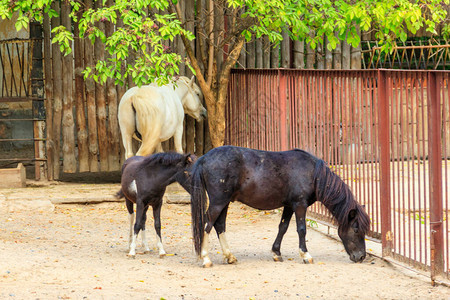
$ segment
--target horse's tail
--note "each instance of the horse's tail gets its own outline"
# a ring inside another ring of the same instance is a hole
[[[199,256],[201,251],[201,246],[203,242],[205,225],[206,207],[207,200],[206,196],[205,185],[203,175],[203,167],[200,158],[195,165],[192,172],[191,183],[191,206],[192,226],[194,245],[194,249]]]
[[[120,189],[115,195],[115,196],[117,199],[121,199],[125,197],[125,196],[122,189]]]
[[[135,122],[139,125],[142,143],[138,155],[145,156],[153,153],[160,140],[162,119],[163,115],[159,112],[157,103],[155,97],[161,97],[159,93],[155,92],[154,88],[148,87],[142,87],[137,94],[133,95],[131,100],[132,106],[135,112]]]

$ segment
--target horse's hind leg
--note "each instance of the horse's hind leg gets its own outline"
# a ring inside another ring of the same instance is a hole
[[[232,264],[237,262],[236,258],[231,252],[227,241],[225,231],[226,233],[226,219],[228,207],[228,204],[222,211],[214,224],[214,227],[218,236],[224,257],[228,264]]]
[[[206,268],[211,267],[213,264],[209,257],[209,235],[211,231],[213,226],[215,227],[216,221],[221,214],[225,207],[229,207],[228,204],[224,207],[225,206],[219,205],[221,206],[215,206],[211,205],[211,198],[210,200],[210,206],[207,213],[208,219],[207,223],[206,223],[204,235],[203,242],[201,246],[201,251],[200,256],[203,261],[202,266]],[[225,217],[223,220],[223,233],[225,230]],[[219,230],[221,230],[220,228],[219,226]],[[226,217],[226,211],[225,214]]]
[[[279,230],[276,238],[274,242],[272,247],[273,257],[274,261],[283,261],[280,250],[281,244],[283,237],[287,230],[289,226],[290,221],[293,214],[293,211],[291,207],[285,206],[283,211],[281,220],[279,226]]]
[[[157,246],[159,250],[159,254],[160,258],[165,257],[166,253],[163,247],[161,236],[161,225],[160,216],[162,204],[162,198],[161,198],[158,204],[154,205],[153,207],[154,225],[156,233],[157,242]]]
[[[128,256],[134,258],[136,254],[136,242],[139,231],[141,231],[143,227],[143,221],[145,221],[144,214],[145,216],[145,206],[142,200],[137,200],[136,203],[136,221],[134,227],[134,233],[132,237],[132,240],[130,244],[130,250]]]
[[[305,238],[306,234],[306,207],[303,206],[299,204],[295,210],[295,213],[297,226],[297,230],[299,237],[299,253],[301,258],[303,258],[304,263],[308,264],[309,263],[313,263],[313,257],[309,254],[306,246],[306,242]]]

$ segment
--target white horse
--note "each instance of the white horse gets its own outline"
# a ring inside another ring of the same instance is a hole
[[[180,76],[179,78],[168,84],[159,87],[156,83],[140,87],[134,87],[128,90],[122,97],[118,107],[118,119],[125,151],[125,159],[133,156],[132,141],[133,136],[136,140],[141,140],[141,145],[136,155],[141,156],[147,156],[155,152],[162,152],[161,142],[165,141],[174,136],[175,151],[183,153],[182,144],[183,122],[185,113],[200,121],[206,117],[206,110],[202,104],[203,95],[200,89],[194,82],[194,76],[190,79],[184,76]]]

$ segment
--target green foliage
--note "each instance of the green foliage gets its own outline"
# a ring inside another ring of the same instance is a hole
[[[447,13],[442,5],[449,4],[449,0],[287,0],[227,0],[228,10],[235,10],[237,16],[233,27],[239,30],[227,32],[225,36],[232,34],[241,35],[248,41],[266,35],[272,44],[277,44],[283,39],[282,32],[287,32],[292,39],[304,40],[314,48],[326,38],[328,49],[332,50],[343,40],[355,47],[360,43],[360,31],[374,31],[377,39],[385,52],[391,51],[397,39],[406,40],[408,31],[415,33],[422,27],[435,35],[437,25],[447,18]],[[103,61],[98,61],[94,68],[86,68],[83,74],[103,83],[108,78],[113,78],[117,84],[122,84],[129,75],[138,86],[158,79],[159,83],[164,83],[179,71],[178,65],[185,59],[165,46],[165,41],[172,40],[178,35],[183,34],[190,40],[194,39],[194,35],[183,28],[181,23],[174,14],[156,12],[167,11],[170,4],[168,0],[116,0],[112,6],[86,10],[78,0],[63,0],[71,5],[72,11],[70,16],[79,28],[81,38],[88,37],[91,41],[102,40],[110,56]],[[16,14],[16,30],[26,28],[31,20],[42,21],[45,13],[54,18],[56,13],[51,7],[53,0],[0,0],[0,18],[11,18]],[[61,26],[52,29],[52,42],[59,43],[61,51],[66,54],[70,53],[74,34],[65,27]],[[104,31],[99,28],[99,24],[108,22],[116,25],[116,31],[110,36],[106,36]],[[450,36],[450,26],[447,21],[442,31],[445,38]],[[133,51],[136,55],[136,61],[132,62],[126,60]],[[80,10],[84,10],[81,18],[76,14]],[[99,0],[104,6],[107,0]]]

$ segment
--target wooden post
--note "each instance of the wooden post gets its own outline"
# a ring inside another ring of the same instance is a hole
[[[33,97],[40,98],[38,99],[33,99],[32,104],[33,118],[40,121],[33,121],[34,129],[34,138],[40,139],[35,142],[35,177],[37,181],[45,177],[45,174],[42,160],[45,155],[44,144],[42,140],[44,137],[45,122],[40,120],[45,120],[44,98],[43,73],[43,64],[42,41],[42,28],[40,24],[36,22],[32,22],[30,25],[30,37],[34,39],[32,42],[33,47],[32,50],[32,64],[31,75],[32,89],[31,93]]]
[[[304,69],[305,68],[304,53],[304,41],[294,41],[294,68],[300,69]]]
[[[315,50],[312,49],[309,43],[308,45],[307,43],[306,48],[306,69],[314,69],[315,57]]]
[[[185,117],[185,132],[186,142],[185,153],[194,153],[195,149],[195,119],[187,115]],[[193,33],[195,33],[194,22],[195,17],[194,14],[194,9],[183,9],[184,13],[185,11],[186,28]],[[185,0],[185,8],[191,8],[195,7],[195,0]],[[190,78],[192,76],[192,72],[187,67],[184,73]],[[190,44],[195,53],[195,42],[191,40]],[[182,42],[180,39],[179,43],[182,49],[185,49]],[[183,53],[182,51],[178,53]]]
[[[290,41],[289,37],[288,32],[284,30],[282,33],[283,39],[281,43],[281,67],[284,68],[289,68],[290,64]]]
[[[256,59],[255,55],[256,56],[255,42],[254,41],[250,41],[252,42],[247,43],[247,55],[246,60],[247,58],[246,64],[247,62],[247,68],[255,68]]]
[[[390,125],[389,110],[389,99],[387,95],[387,80],[386,71],[378,70],[378,118],[378,136],[380,151],[380,180],[381,222],[382,246],[382,256],[388,256],[392,255],[392,249],[393,235],[391,229],[391,207],[390,162],[389,123]]]
[[[99,172],[98,157],[98,150],[97,127],[96,111],[95,92],[95,84],[93,78],[87,78],[85,81],[88,124],[89,132],[88,131],[89,145],[89,166],[90,172]],[[94,47],[89,39],[84,39],[84,51],[85,67],[89,67],[94,70]],[[85,0],[86,9],[89,9],[93,7],[93,0]]]
[[[350,51],[350,44],[347,43],[345,39],[343,42],[342,40],[342,69],[350,69],[350,65],[351,59],[350,61],[351,56]],[[348,36],[348,31],[347,34]]]
[[[279,56],[280,46],[278,45],[275,47],[271,48],[271,52],[270,56],[271,60],[271,68],[278,68],[279,66]]]
[[[108,141],[109,145],[108,160],[109,171],[117,171],[121,169],[120,160],[120,137],[118,121],[118,100],[116,87],[114,81],[114,79],[108,78],[106,84],[106,92],[108,107]],[[105,25],[105,32],[108,37],[114,33],[114,24],[108,21]],[[111,6],[114,1],[112,0],[107,0],[107,6]],[[110,55],[107,53],[108,57]]]
[[[255,43],[256,57],[256,68],[263,68],[263,46],[262,39],[260,38],[258,39],[257,39]]]
[[[55,180],[59,179],[60,175],[60,170],[61,148],[60,144],[61,138],[62,106],[62,55],[60,51],[59,46],[56,42],[52,46],[52,67],[53,99],[52,98],[53,106],[53,126],[54,150],[54,154],[53,175]],[[60,16],[56,17],[51,19],[52,29],[61,25],[61,21]],[[56,11],[60,15],[60,11],[61,11],[59,2],[52,2],[52,9]]]
[[[63,142],[63,171],[69,173],[76,173],[77,167],[75,156],[74,122],[73,111],[73,54],[68,54],[63,57],[63,118],[62,122]],[[66,27],[67,30],[72,31],[71,25],[71,19],[69,15],[71,9],[70,4],[62,1],[61,8],[61,18],[62,25]]]
[[[44,14],[43,28],[44,32],[44,65],[45,95],[46,127],[46,132],[47,170],[47,179],[51,181],[54,180],[54,149],[53,126],[53,89],[52,72],[51,49],[51,35],[50,20],[48,14]]]
[[[264,36],[263,39],[263,68],[268,69],[270,68],[270,48],[271,50],[269,39],[267,36]]]
[[[336,69],[342,69],[342,45],[340,42],[336,47],[333,52],[333,68]],[[335,33],[336,36],[339,34]]]
[[[361,69],[361,65],[362,58],[361,56],[362,54],[361,49],[362,51],[361,43],[363,42],[360,42],[357,47],[352,47],[351,50],[351,69]],[[357,30],[357,34],[361,37],[361,31],[358,26]]]
[[[324,46],[325,50],[325,61],[324,68],[327,69],[332,69],[333,67],[333,57],[332,52],[328,49],[327,44],[328,44],[328,40],[325,36]]]
[[[109,155],[107,131],[107,120],[105,87],[106,86],[96,81],[95,86],[95,96],[97,112],[98,139],[98,143],[100,166],[100,171],[109,171],[108,160]],[[94,44],[94,51],[95,61],[105,61],[105,56],[104,45],[101,40],[97,38]],[[105,26],[103,22],[98,22],[97,25],[100,31],[104,32]],[[102,3],[99,1],[95,1],[95,8],[98,9],[102,7]]]
[[[88,138],[88,134],[86,126],[85,108],[85,84],[82,72],[84,68],[83,63],[84,52],[83,43],[79,36],[79,30],[77,22],[74,26],[74,55],[75,63],[74,61],[75,71],[75,99],[76,117],[77,139],[79,172],[89,172],[89,161]],[[77,13],[79,20],[82,15],[82,10]]]

